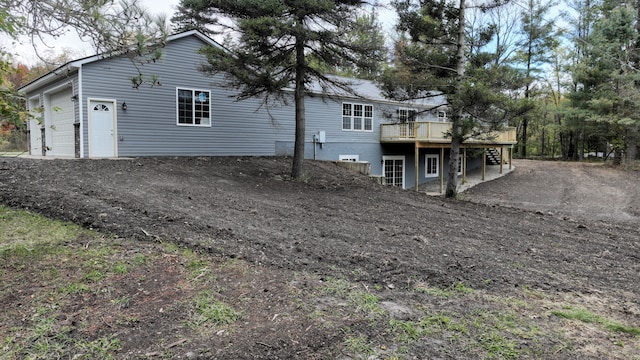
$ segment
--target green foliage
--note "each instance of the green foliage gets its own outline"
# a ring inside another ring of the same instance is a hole
[[[240,313],[235,310],[230,306],[220,301],[216,300],[214,296],[209,292],[206,291],[199,294],[195,301],[195,304],[197,316],[195,320],[195,325],[201,325],[207,323],[213,324],[215,326],[232,324],[234,322],[240,317]]]
[[[619,332],[628,334],[634,336],[640,336],[640,327],[628,326],[612,320],[607,319],[586,309],[578,309],[570,307],[565,309],[552,311],[552,315],[567,319],[580,321],[585,323],[602,325],[607,329],[613,332]]]
[[[265,104],[270,105],[272,100],[285,101],[289,95],[281,90],[293,87],[296,112],[296,126],[292,178],[297,179],[303,176],[305,115],[303,110],[305,93],[322,89],[336,89],[353,93],[349,81],[324,74],[325,69],[354,67],[360,69],[368,69],[382,59],[378,41],[354,41],[352,34],[370,33],[376,23],[372,21],[358,21],[356,16],[363,6],[361,2],[352,1],[308,0],[294,2],[273,0],[261,1],[244,0],[211,2],[195,0],[182,0],[183,13],[196,14],[211,22],[211,26],[222,25],[234,35],[230,37],[225,49],[218,47],[207,47],[202,50],[209,63],[201,68],[208,74],[222,73],[226,75],[225,84],[236,89],[238,99],[262,96]],[[229,19],[223,24],[219,23],[221,18]]]
[[[631,7],[604,0],[601,7],[595,6],[583,10],[585,14],[589,14],[592,21],[592,28],[575,39],[577,48],[575,64],[572,68],[572,76],[576,84],[569,95],[572,107],[581,110],[581,115],[576,123],[576,131],[581,131],[583,141],[597,137],[602,142],[611,144],[621,143],[617,150],[619,155],[623,152],[627,153],[627,160],[633,160],[640,137],[639,131],[640,125],[640,86],[640,73],[637,66],[640,56],[640,35],[637,28],[637,10]]]
[[[234,20],[233,30],[240,35],[237,41],[228,44],[228,49],[208,48],[203,51],[208,55],[209,65],[204,69],[210,73],[224,72],[231,75],[234,85],[241,89],[239,99],[264,94],[278,94],[284,87],[293,86],[298,71],[303,73],[305,92],[314,80],[342,88],[347,84],[328,77],[318,69],[348,67],[353,66],[366,70],[379,66],[384,57],[381,46],[379,25],[374,17],[358,16],[359,6],[352,1],[304,1],[293,4],[281,1],[268,1],[264,2],[246,1],[207,3],[197,1],[183,0],[181,5],[192,12],[208,14],[211,25],[217,25],[218,16],[226,15]],[[312,63],[306,60],[300,63],[296,52],[301,46],[304,50],[304,58],[314,59]],[[311,24],[321,20],[326,26],[318,27]],[[373,38],[363,36],[377,30]]]
[[[346,347],[348,351],[352,353],[361,355],[370,356],[374,354],[375,352],[373,348],[369,343],[368,339],[363,336],[347,336],[344,341]]]
[[[414,100],[444,94],[444,101],[434,105],[434,109],[442,107],[450,109],[452,126],[450,135],[451,145],[449,172],[445,196],[451,198],[457,195],[457,161],[461,144],[471,136],[500,129],[504,123],[527,110],[526,106],[518,106],[506,91],[517,86],[519,73],[515,69],[497,62],[489,53],[479,49],[490,43],[492,32],[490,28],[483,28],[478,36],[468,38],[481,43],[469,43],[466,33],[467,10],[472,7],[463,0],[459,2],[449,2],[434,0],[416,2],[409,0],[396,0],[392,2],[398,13],[399,40],[395,44],[395,63],[382,76],[383,90],[388,97],[398,100]],[[483,9],[499,6],[500,1],[482,4]]]

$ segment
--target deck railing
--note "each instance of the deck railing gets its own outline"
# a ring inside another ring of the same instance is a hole
[[[408,123],[388,124],[381,124],[381,142],[413,142],[418,141],[423,142],[448,143],[452,140],[447,135],[451,129],[451,123],[441,122],[406,122]],[[503,144],[516,144],[516,129],[513,127],[509,127],[502,131],[493,131],[467,140],[465,143],[480,143]]]

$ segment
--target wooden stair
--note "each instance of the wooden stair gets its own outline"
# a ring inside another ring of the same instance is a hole
[[[489,165],[500,165],[501,161],[502,161],[500,154],[500,152],[495,148],[488,148],[486,151],[486,164]]]

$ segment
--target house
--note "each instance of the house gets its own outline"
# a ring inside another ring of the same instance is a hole
[[[131,78],[138,73],[134,63],[125,56],[105,57],[98,55],[70,62],[19,89],[26,95],[28,108],[39,120],[31,120],[29,124],[30,153],[34,155],[75,158],[106,158],[156,156],[268,156],[293,154],[295,121],[292,102],[265,107],[261,98],[236,101],[234,90],[224,87],[224,76],[207,77],[198,70],[206,59],[197,51],[204,45],[219,46],[215,41],[194,30],[171,36],[167,39],[163,57],[155,62],[141,65],[144,73],[159,76],[159,84],[133,87]],[[371,164],[371,174],[383,176],[387,184],[409,188],[425,182],[444,178],[450,142],[443,134],[450,128],[446,111],[435,107],[443,98],[435,98],[409,104],[385,99],[378,88],[371,82],[354,80],[354,86],[360,97],[336,93],[329,98],[319,95],[306,97],[306,134],[305,157],[311,159],[367,162]],[[484,140],[473,140],[465,143],[464,149],[481,149],[483,156],[487,149],[499,149],[504,158],[515,143],[515,131],[511,129]],[[481,155],[462,165],[461,172],[485,164]]]

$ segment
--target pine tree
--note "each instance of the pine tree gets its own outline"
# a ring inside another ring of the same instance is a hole
[[[640,39],[637,28],[637,12],[630,4],[605,2],[601,8],[601,14],[594,22],[589,35],[585,40],[588,45],[581,47],[583,56],[573,70],[572,76],[577,85],[570,95],[573,107],[583,111],[583,116],[589,128],[598,129],[600,134],[608,134],[608,141],[616,148],[618,154],[625,154],[625,161],[633,161],[637,155],[637,147],[639,142],[640,112],[640,74],[638,67],[640,51],[637,46]],[[603,123],[608,124],[609,129],[603,131],[601,126],[596,126]]]
[[[349,81],[328,76],[323,69],[351,66],[366,70],[378,61],[381,52],[376,41],[353,41],[343,34],[370,32],[374,30],[371,22],[357,22],[357,15],[363,8],[363,2],[354,0],[303,0],[297,1],[265,0],[212,1],[192,0],[182,0],[181,5],[193,12],[201,14],[209,14],[213,22],[233,31],[232,41],[224,49],[211,47],[202,50],[210,63],[203,68],[208,74],[224,73],[238,92],[238,99],[262,96],[266,104],[273,98],[284,100],[282,89],[294,88],[295,118],[296,123],[294,154],[291,175],[296,179],[303,176],[305,128],[305,97],[314,82],[325,88],[337,88],[352,92]]]
[[[466,35],[466,12],[469,6],[466,0],[462,0],[458,3],[435,0],[418,1],[406,0],[393,1],[399,16],[398,30],[402,33],[395,47],[396,63],[384,75],[384,88],[389,95],[400,94],[406,98],[418,98],[435,94],[446,94],[447,103],[439,105],[450,107],[452,127],[450,135],[451,145],[448,176],[445,197],[456,197],[458,182],[457,175],[460,147],[465,140],[480,131],[490,131],[498,128],[511,117],[528,110],[509,99],[507,90],[517,84],[518,72],[511,68],[496,64],[495,57],[480,49],[489,43],[493,27],[483,28],[476,37],[468,39]],[[475,7],[487,9],[497,5],[490,3]],[[482,42],[470,44],[468,40]]]

